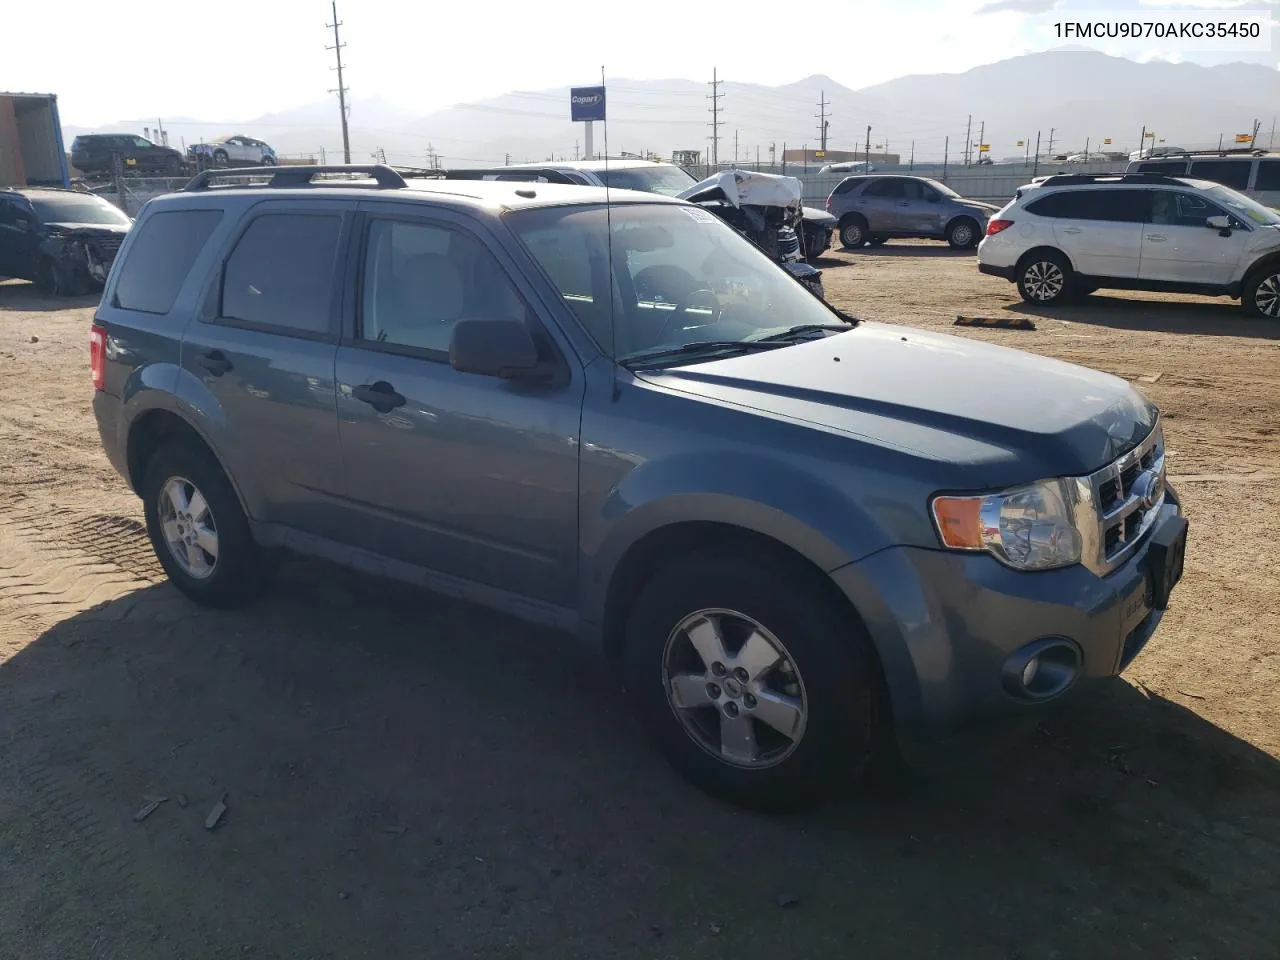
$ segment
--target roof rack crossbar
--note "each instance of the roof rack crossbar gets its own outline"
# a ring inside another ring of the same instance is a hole
[[[1088,184],[1104,181],[1111,181],[1123,183],[1141,183],[1185,186],[1185,179],[1160,173],[1117,173],[1113,174],[1065,174],[1051,175],[1038,180],[1041,186],[1058,185]]]
[[[391,189],[407,187],[407,183],[402,175],[387,165],[379,164],[364,165],[353,164],[349,165],[324,165],[230,168],[213,168],[200,172],[182,188],[184,192],[195,192],[209,189],[212,180],[227,177],[254,177],[271,176],[268,187],[277,188],[312,186],[314,176],[325,174],[363,174],[375,180],[379,189]]]

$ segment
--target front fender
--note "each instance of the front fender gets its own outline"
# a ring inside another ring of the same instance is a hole
[[[832,571],[890,545],[892,537],[864,511],[852,496],[794,464],[762,453],[692,452],[675,457],[648,461],[633,469],[603,496],[584,506],[580,521],[582,540],[582,606],[589,620],[600,623],[609,582],[629,549],[648,535],[664,527],[689,522],[720,523],[763,535],[795,551],[823,570]]]

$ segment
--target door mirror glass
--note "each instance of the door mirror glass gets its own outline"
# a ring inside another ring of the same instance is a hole
[[[468,318],[458,320],[453,327],[449,348],[449,360],[452,367],[458,371],[508,379],[540,379],[549,372],[544,364],[540,364],[537,346],[526,324],[520,320],[505,318]]]
[[[1213,216],[1208,217],[1206,221],[1206,226],[1211,229],[1222,231],[1231,230],[1231,222],[1229,217],[1224,215]]]

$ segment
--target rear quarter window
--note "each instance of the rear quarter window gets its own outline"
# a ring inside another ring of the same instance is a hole
[[[1127,172],[1159,174],[1178,176],[1187,174],[1187,162],[1183,160],[1166,160],[1164,161],[1148,161],[1132,165]]]
[[[1204,160],[1192,162],[1190,172],[1192,177],[1213,181],[1236,190],[1243,190],[1247,189],[1253,162],[1246,160],[1224,160]]]
[[[121,309],[163,315],[169,312],[195,261],[222,217],[221,210],[203,209],[158,212],[145,219],[136,229],[137,233],[127,251],[114,292],[113,304]]]

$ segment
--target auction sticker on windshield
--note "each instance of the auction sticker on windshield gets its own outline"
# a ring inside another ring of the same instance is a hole
[[[681,207],[682,211],[691,218],[699,222],[708,223],[712,223],[716,222],[716,217],[707,211],[697,207]]]

